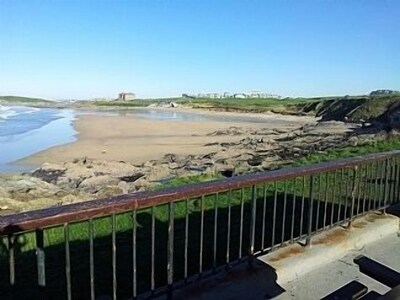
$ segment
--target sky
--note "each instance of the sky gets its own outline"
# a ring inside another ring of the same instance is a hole
[[[58,99],[84,99],[100,97],[115,97],[121,91],[135,92],[138,97],[164,97],[177,96],[183,93],[260,91],[287,96],[315,96],[364,94],[376,89],[400,89],[400,0],[291,0],[132,0],[128,1],[120,0],[0,0],[0,95],[19,95]]]

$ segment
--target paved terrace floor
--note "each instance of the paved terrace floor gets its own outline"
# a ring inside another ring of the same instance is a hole
[[[373,290],[381,294],[386,293],[390,288],[361,273],[358,266],[353,262],[354,258],[360,255],[364,255],[390,267],[400,273],[400,238],[397,225],[392,232],[381,238],[347,251],[340,258],[318,267],[312,271],[294,278],[284,283],[279,284],[277,279],[278,275],[272,267],[264,262],[263,258],[255,259],[250,267],[245,263],[194,284],[183,290],[174,292],[174,299],[277,299],[281,300],[288,299],[296,299],[305,300],[320,299],[348,283],[355,280],[367,286],[369,291]],[[391,212],[400,217],[400,206]],[[378,231],[382,229],[377,226]]]
[[[336,261],[330,263],[293,281],[286,283],[281,287],[286,291],[274,299],[289,299],[319,299],[334,291],[338,288],[346,284],[351,281],[356,280],[368,287],[368,290],[373,290],[381,294],[388,292],[391,289],[358,271],[359,267],[353,262],[354,258],[360,255],[364,255],[388,266],[400,272],[400,238],[396,233],[387,237],[374,242],[361,248],[356,251],[352,251],[344,257]]]

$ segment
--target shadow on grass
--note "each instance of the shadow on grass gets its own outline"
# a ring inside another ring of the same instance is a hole
[[[177,213],[174,222],[174,283],[185,278],[185,267],[188,276],[194,278],[200,272],[200,263],[203,271],[209,270],[215,266],[223,266],[228,262],[235,262],[248,255],[250,249],[252,200],[243,202],[243,207],[236,203],[230,207],[218,207],[217,219],[214,208],[208,206],[204,212],[203,233],[202,244],[200,240],[201,220],[200,200],[194,198],[189,214],[187,249],[187,264],[185,264],[185,236],[186,221],[183,215]],[[2,299],[67,299],[66,264],[66,251],[65,244],[59,242],[52,244],[51,237],[57,229],[57,235],[63,235],[63,227],[44,230],[45,258],[45,287],[38,287],[36,249],[26,250],[27,244],[32,244],[32,233],[24,234],[16,237],[14,249],[15,257],[15,285],[9,285],[8,244],[4,242],[1,249],[0,266],[0,291]],[[301,199],[290,194],[277,193],[276,201],[272,195],[257,198],[254,248],[256,253],[273,246],[279,246],[284,242],[293,242],[308,231],[310,198]],[[71,290],[73,299],[90,299],[90,250],[88,221],[70,225],[70,240]],[[112,295],[113,279],[111,217],[94,221],[94,285],[96,297],[103,295]],[[135,224],[132,213],[117,215],[116,252],[116,266],[117,294],[119,299],[127,299],[133,296],[133,237],[132,230],[118,228],[119,223]],[[152,289],[152,214],[147,210],[137,212],[136,220],[137,262],[137,290],[139,294]],[[154,218],[154,288],[165,287],[167,280],[167,259],[168,221]],[[349,217],[351,200],[342,198],[341,204],[312,200],[312,230],[318,229]],[[107,236],[102,230],[102,236],[96,236],[96,221],[110,232]],[[215,219],[218,223],[216,234],[217,250],[214,262],[214,232]],[[359,207],[369,207],[370,203],[368,199],[357,203]],[[270,273],[269,266],[263,267]],[[275,289],[281,293],[282,289]]]

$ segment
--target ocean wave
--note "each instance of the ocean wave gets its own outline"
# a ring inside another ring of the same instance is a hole
[[[0,105],[0,121],[4,121],[11,117],[14,117],[19,115],[28,114],[34,113],[40,111],[40,110],[41,109],[32,107],[16,106],[4,106]]]

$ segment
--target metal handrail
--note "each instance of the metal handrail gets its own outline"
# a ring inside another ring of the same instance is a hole
[[[159,205],[187,198],[197,197],[206,194],[211,194],[246,187],[250,187],[257,184],[273,182],[281,180],[286,180],[302,176],[308,176],[340,169],[352,167],[365,163],[384,160],[400,154],[400,151],[393,151],[354,157],[305,166],[285,168],[273,171],[269,171],[223,179],[186,185],[181,187],[169,188],[158,191],[140,192],[113,197],[105,199],[94,200],[37,210],[0,217],[0,235],[10,234],[40,228],[58,225],[68,222],[73,222],[103,216],[120,213],[128,210],[149,208],[155,205]]]

